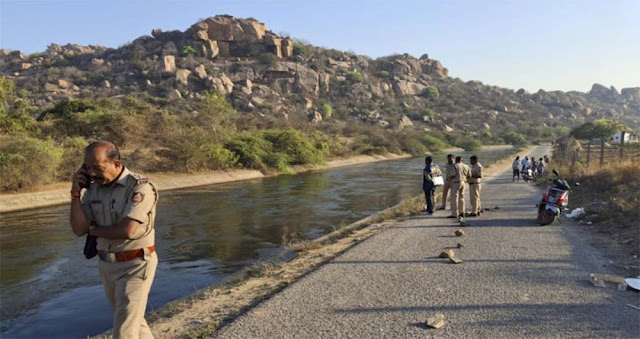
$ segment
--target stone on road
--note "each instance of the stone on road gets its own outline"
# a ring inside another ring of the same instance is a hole
[[[512,183],[510,165],[493,178],[486,178],[482,193],[483,205],[501,207],[478,216],[465,231],[471,245],[464,247],[465,265],[454,265],[437,257],[437,253],[447,248],[455,248],[458,239],[453,233],[458,222],[446,218],[448,211],[438,211],[433,216],[420,215],[399,223],[370,238],[306,276],[221,329],[214,337],[221,338],[548,338],[640,338],[639,311],[625,305],[638,305],[638,296],[635,292],[593,287],[589,280],[589,273],[607,273],[605,257],[589,244],[587,231],[578,226],[566,223],[542,227],[537,225],[535,204],[541,195],[540,188],[521,182]],[[447,320],[447,325],[439,330],[428,329],[424,320],[441,313]],[[548,152],[548,147],[540,146],[529,155],[540,157]]]

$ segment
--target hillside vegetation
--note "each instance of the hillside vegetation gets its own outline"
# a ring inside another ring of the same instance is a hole
[[[25,55],[19,51],[0,50],[0,188],[14,190],[68,179],[81,158],[80,149],[93,139],[109,139],[121,147],[127,164],[135,170],[146,172],[159,171],[189,172],[241,168],[286,171],[293,165],[322,163],[328,158],[370,153],[405,152],[418,155],[439,150],[449,145],[473,149],[481,144],[508,143],[520,146],[531,142],[546,141],[568,133],[570,128],[586,121],[604,118],[618,120],[636,130],[640,119],[640,87],[619,90],[595,84],[589,93],[555,91],[530,93],[451,78],[442,63],[425,54],[418,58],[405,54],[372,59],[365,56],[315,46],[275,34],[258,20],[216,15],[196,23],[184,31],[163,32],[158,30],[115,49],[98,46],[50,45],[45,52]]]

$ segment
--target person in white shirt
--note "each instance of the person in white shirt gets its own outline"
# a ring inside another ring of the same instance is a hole
[[[517,177],[519,182],[520,178],[520,173],[519,169],[520,165],[520,159],[518,155],[513,162],[512,164],[513,174],[512,181],[515,182],[515,178]]]

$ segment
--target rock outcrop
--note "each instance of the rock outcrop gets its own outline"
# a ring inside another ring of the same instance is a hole
[[[143,36],[120,48],[112,49],[99,46],[63,45],[51,44],[42,54],[26,55],[19,51],[0,50],[0,73],[15,82],[17,89],[28,91],[30,103],[43,108],[70,98],[121,98],[127,95],[153,96],[177,110],[212,90],[223,94],[237,110],[263,118],[267,116],[284,119],[294,116],[313,123],[331,124],[350,119],[385,128],[401,128],[452,133],[467,132],[499,135],[505,125],[571,126],[587,119],[610,118],[634,122],[640,119],[640,87],[618,89],[595,84],[588,93],[541,90],[532,94],[523,89],[515,90],[486,85],[479,81],[463,81],[449,77],[447,67],[425,54],[418,59],[408,54],[394,55],[373,59],[360,55],[301,44],[273,32],[263,23],[254,19],[242,19],[222,15],[207,18],[194,24],[185,31],[152,30],[150,36]],[[315,110],[325,103],[333,106],[334,118],[328,119]],[[177,101],[186,101],[184,105],[176,105]],[[439,90],[435,97],[432,88]]]

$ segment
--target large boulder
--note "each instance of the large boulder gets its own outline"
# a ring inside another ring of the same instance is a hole
[[[294,62],[279,62],[267,68],[264,75],[264,79],[270,83],[271,87],[284,94],[294,93],[301,94],[310,94],[314,96],[318,95],[320,87],[319,82],[319,76],[317,72],[310,68]]]
[[[57,80],[59,88],[68,89],[73,87],[73,83],[70,81],[63,79],[59,79]]]
[[[233,89],[234,85],[233,81],[225,74],[223,73],[221,77],[220,75],[220,79],[222,82],[223,86],[224,86],[227,93],[231,93]]]
[[[200,79],[206,79],[207,77],[207,73],[205,69],[204,65],[199,65],[195,68],[195,72]]]
[[[629,99],[633,98],[636,99],[640,99],[640,87],[633,87],[629,88],[625,88],[621,89],[621,93],[625,98]]]
[[[212,40],[223,41],[256,42],[262,40],[265,34],[268,29],[266,25],[254,19],[237,19],[231,16],[221,15],[206,19],[208,38]]]
[[[393,85],[394,92],[399,96],[405,96],[410,95],[414,96],[416,95],[420,95],[426,87],[420,83],[412,82],[404,80],[397,80]]]
[[[399,125],[401,128],[414,126],[414,124],[407,115],[403,115],[399,122]]]
[[[282,57],[286,58],[290,58],[293,57],[293,45],[294,43],[292,39],[283,39],[282,42],[282,48],[281,46],[282,53]]]
[[[176,80],[180,83],[184,85],[188,85],[188,77],[191,73],[191,71],[186,69],[178,69],[176,73]]]
[[[175,57],[172,55],[167,55],[163,57],[163,63],[164,71],[170,73],[174,73],[176,70]]]

